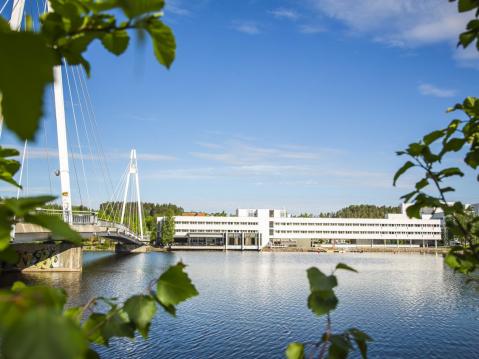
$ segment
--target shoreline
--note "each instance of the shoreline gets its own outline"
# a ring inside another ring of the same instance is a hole
[[[297,253],[394,253],[392,254],[401,253],[440,254],[446,254],[449,252],[449,248],[443,247],[436,248],[412,247],[388,247],[384,248],[378,247],[366,247],[344,248],[304,248],[270,248],[266,247],[256,252]],[[182,251],[182,249],[172,249],[147,246],[143,252],[173,252]],[[84,252],[110,252],[115,253],[115,249],[100,249],[89,248],[81,250]],[[210,249],[206,248],[191,249],[187,251],[208,252],[213,251],[217,252],[220,251],[224,252],[226,250]],[[230,250],[234,252],[238,250]]]
[[[449,252],[449,248],[441,247],[437,248],[411,247],[388,247],[384,248],[378,247],[366,247],[344,248],[324,248],[318,247],[320,248],[263,248],[262,251],[267,252],[293,252],[297,253],[302,252],[330,253],[417,253],[440,254],[446,254]]]

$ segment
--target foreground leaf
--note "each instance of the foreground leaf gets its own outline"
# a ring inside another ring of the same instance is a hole
[[[173,266],[169,267],[169,269],[161,275],[157,283],[157,288],[156,297],[160,304],[164,307],[166,311],[173,315],[177,314],[175,306],[176,305],[186,300],[199,294],[188,276],[183,270],[186,266],[180,262]]]
[[[3,358],[14,359],[46,359],[82,358],[86,353],[88,349],[88,343],[80,329],[71,319],[61,316],[57,312],[44,308],[30,308],[26,313],[19,318],[5,334],[2,340],[1,353]]]
[[[289,344],[285,352],[287,359],[303,359],[304,357],[304,346],[302,343],[294,342]]]
[[[153,45],[154,53],[159,63],[169,68],[173,62],[175,57],[176,45],[175,39],[172,31],[169,27],[158,20],[152,25],[147,29],[151,37]]]
[[[336,269],[341,269],[355,272],[358,273],[356,272],[358,271],[353,268],[343,263],[338,263],[336,267]]]
[[[137,296],[130,297],[125,303],[123,308],[128,315],[129,319],[134,323],[141,334],[145,338],[147,337],[150,324],[157,310],[155,301],[151,296],[143,295],[135,295]]]
[[[39,121],[42,115],[43,97],[45,86],[53,81],[54,54],[46,45],[42,36],[31,32],[23,32],[9,31],[0,33],[0,79],[0,91],[3,95],[1,107],[6,126],[16,134],[21,140],[33,139],[39,125]]]
[[[102,37],[101,41],[104,47],[109,51],[116,55],[120,55],[127,49],[129,42],[129,36],[126,30],[121,31],[117,31],[109,33]]]
[[[319,316],[324,315],[333,310],[337,307],[338,300],[333,290],[329,290],[327,291],[314,291],[309,295],[308,300],[308,308],[314,313]]]
[[[319,290],[324,291],[330,290],[337,286],[337,278],[333,275],[327,276],[323,273],[316,267],[312,267],[307,270],[307,274],[310,286],[311,291]]]
[[[51,231],[53,235],[59,239],[67,241],[76,244],[80,245],[82,242],[82,238],[79,233],[71,229],[69,225],[59,218],[54,216],[50,216],[42,214],[28,214],[24,216],[25,222],[39,225]]]

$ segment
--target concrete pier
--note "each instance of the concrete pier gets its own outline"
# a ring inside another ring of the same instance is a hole
[[[69,243],[62,243],[58,244],[52,243],[31,243],[27,244],[12,244],[12,248],[18,253],[18,261],[14,264],[0,263],[2,270],[9,271],[36,272],[78,272],[82,271],[82,250],[81,246],[77,246]]]

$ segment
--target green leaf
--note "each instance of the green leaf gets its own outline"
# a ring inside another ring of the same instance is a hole
[[[479,148],[473,150],[471,150],[466,154],[465,161],[471,168],[476,169],[479,165]]]
[[[424,178],[422,179],[416,183],[415,187],[417,191],[419,191],[428,185],[429,183],[427,179]]]
[[[175,315],[176,311],[175,305],[176,305],[186,300],[199,294],[188,276],[183,270],[186,266],[180,262],[175,265],[168,268],[160,277],[157,283],[157,290],[155,297],[168,313]]]
[[[75,323],[80,324],[81,317],[83,313],[83,307],[79,306],[81,307],[73,307],[69,308],[64,311],[64,316],[74,321]]]
[[[15,281],[11,288],[12,293],[13,292],[18,292],[26,288],[26,285],[24,283],[20,281]]]
[[[45,86],[53,81],[53,67],[55,63],[54,53],[46,45],[44,38],[37,33],[9,31],[11,32],[0,32],[0,69],[0,92],[3,94],[1,108],[6,126],[16,134],[21,140],[33,139],[39,127],[39,121],[42,115],[43,97]],[[28,99],[28,105],[26,105],[26,99]]]
[[[442,130],[436,130],[438,131],[434,131],[428,134],[423,137],[423,140],[426,145],[429,145],[441,137],[444,136],[444,131]]]
[[[62,311],[66,302],[67,297],[65,291],[61,289],[44,286],[22,286],[17,284],[12,287],[12,292],[19,293],[21,294],[22,302],[26,307],[33,306],[37,308],[44,307],[55,311],[56,313],[60,314]]]
[[[4,203],[8,208],[12,210],[17,217],[23,217],[24,215],[33,211],[39,207],[43,206],[49,202],[53,201],[56,198],[53,196],[37,196],[35,197],[22,197],[18,199],[7,199]]]
[[[393,181],[393,186],[395,186],[397,181],[406,171],[415,166],[414,162],[408,161],[395,173]]]
[[[327,276],[316,267],[312,267],[307,270],[307,274],[310,286],[311,292],[316,290],[323,291],[331,290],[337,286],[337,278],[333,275]]]
[[[409,218],[421,218],[420,211],[421,207],[420,205],[416,203],[406,209],[406,214],[407,214]]]
[[[10,32],[11,30],[9,23],[2,17],[0,17],[0,32]]]
[[[445,143],[443,147],[443,152],[448,152],[452,151],[456,152],[460,150],[464,145],[466,142],[466,140],[461,138],[453,138]]]
[[[355,272],[358,273],[356,272],[358,271],[353,268],[343,263],[339,263],[336,265],[336,269],[341,269]]]
[[[120,5],[124,12],[130,19],[135,17],[153,12],[158,12],[162,10],[165,4],[165,0],[118,0],[119,5]]]
[[[474,9],[478,7],[479,5],[477,1],[475,0],[459,0],[458,3],[458,11],[461,12],[466,12]]]
[[[151,37],[155,56],[161,65],[162,64],[169,69],[175,58],[176,44],[174,36],[172,30],[167,26],[158,20],[152,25],[146,28]]]
[[[441,179],[444,178],[454,176],[458,176],[463,177],[464,175],[464,174],[459,168],[455,167],[450,167],[452,168],[447,168],[442,170],[437,174]]]
[[[21,188],[21,186],[15,181],[13,177],[17,172],[20,168],[20,163],[15,160],[9,159],[7,158],[19,155],[18,151],[14,149],[0,147],[0,179],[17,187]],[[0,102],[1,100],[1,93],[0,95]]]
[[[455,253],[451,253],[451,252],[447,254],[445,258],[445,262],[450,268],[455,269],[459,268],[461,266]]]
[[[288,346],[285,352],[286,358],[289,359],[303,359],[304,357],[304,345],[301,343],[297,342],[293,342],[288,345]]]
[[[100,355],[95,351],[93,349],[89,348],[86,354],[86,355],[85,359],[101,359]]]
[[[474,31],[466,31],[468,32],[464,32],[459,35],[459,44],[463,46],[465,48],[470,45],[470,44],[476,37],[476,32]]]
[[[88,3],[88,7],[94,14],[101,12],[111,10],[118,7],[118,2],[115,0],[101,0],[97,1],[92,1]]]
[[[157,309],[155,300],[151,296],[143,295],[135,295],[137,296],[130,297],[125,303],[123,308],[132,322],[134,323],[144,338],[148,337],[148,332],[150,324],[155,314]]]
[[[27,309],[9,329],[5,333],[2,339],[1,353],[3,358],[16,359],[51,359],[80,358],[84,356],[88,349],[88,343],[78,326],[72,321],[47,308],[38,308],[32,307]]]
[[[59,218],[54,216],[50,216],[42,214],[28,214],[24,216],[25,222],[39,225],[47,229],[49,229],[56,238],[70,242],[74,244],[82,244],[82,238],[79,233],[71,229],[69,225]]]
[[[94,343],[105,346],[106,342],[102,335],[101,330],[103,326],[107,319],[105,313],[92,313],[85,321],[82,326],[83,332],[90,342]]]
[[[126,30],[117,31],[104,35],[101,40],[104,47],[109,51],[118,56],[124,52],[127,48],[130,40],[129,36]]]
[[[349,352],[352,348],[347,336],[345,335],[332,335],[330,338],[330,344],[328,352],[328,359],[343,359],[347,358]]]
[[[417,143],[413,143],[411,144],[410,144],[407,150],[408,154],[409,154],[412,156],[417,156],[421,154],[425,146],[423,144]]]
[[[353,337],[361,353],[362,358],[365,359],[367,358],[367,343],[368,341],[372,341],[372,338],[370,337],[364,332],[356,328],[351,328],[346,331]]]
[[[400,197],[402,200],[403,198],[405,203],[409,202],[411,198],[412,198],[418,193],[417,191],[413,191],[413,192],[408,193]]]
[[[335,309],[338,303],[338,300],[333,290],[316,290],[311,292],[311,293],[308,297],[308,308],[314,313],[319,316],[326,314],[331,311]]]
[[[19,258],[18,254],[14,249],[12,246],[7,246],[7,247],[1,250],[0,253],[0,260],[1,262],[5,262],[10,264],[14,264],[18,262]],[[3,242],[1,246],[0,244],[0,248],[4,246]]]
[[[101,334],[107,346],[109,344],[109,340],[113,337],[122,337],[133,338],[135,329],[131,322],[130,322],[127,314],[123,311],[118,311],[111,314],[116,309],[112,309],[107,315],[107,319],[100,329]]]

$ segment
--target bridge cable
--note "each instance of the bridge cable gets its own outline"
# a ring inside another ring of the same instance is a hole
[[[6,0],[4,4],[0,10],[0,16],[2,13],[6,7],[10,0]]]
[[[110,200],[112,202],[108,202],[106,207],[105,212],[107,216],[111,215],[111,216],[116,222],[117,214],[118,210],[119,212],[119,204],[121,192],[122,187],[123,188],[122,184],[125,182],[127,174],[128,174],[128,167],[127,167],[120,178],[120,180],[115,189],[113,195]]]
[[[105,180],[105,186],[108,196],[111,196],[111,188],[113,188],[113,185],[105,159],[105,153],[101,145],[101,141],[98,140],[97,137],[98,126],[95,126],[95,114],[93,110],[93,106],[86,82],[83,78],[84,72],[77,68],[78,77],[81,91],[85,102],[85,106],[87,110],[88,118],[90,124],[92,137],[92,141],[100,157],[99,160],[99,166]]]
[[[73,101],[73,97],[71,89],[70,80],[68,73],[68,68],[71,67],[67,65],[67,64],[64,58],[63,60],[67,82],[72,112],[76,138],[78,145],[79,154],[81,162],[83,177],[86,189],[87,197],[87,207],[91,207],[91,200],[86,174],[84,160],[83,152],[82,148],[78,129],[75,105]]]
[[[76,96],[78,100],[78,104],[80,109],[80,113],[86,140],[87,144],[88,151],[90,156],[90,161],[95,161],[95,157],[92,148],[90,137],[92,137],[89,132],[88,127],[86,120],[85,115],[84,105],[80,95],[79,87],[77,81],[78,74],[74,72],[73,68],[71,68],[73,87],[75,88]],[[95,174],[98,173],[96,166],[90,166],[90,168],[94,170]],[[102,175],[99,173],[100,177]],[[91,206],[91,200],[90,203]],[[85,105],[86,107],[86,102]]]
[[[52,179],[51,175],[52,175],[50,160],[50,155],[48,149],[48,139],[47,130],[45,124],[47,121],[46,117],[43,121],[44,126],[42,128],[44,144],[44,152],[47,162],[47,167],[49,184],[50,194],[53,195],[53,188]],[[37,25],[41,16],[40,11],[39,1],[37,0],[36,0],[37,18],[38,19],[36,24],[32,16],[32,18],[34,31],[38,31],[38,27]]]

